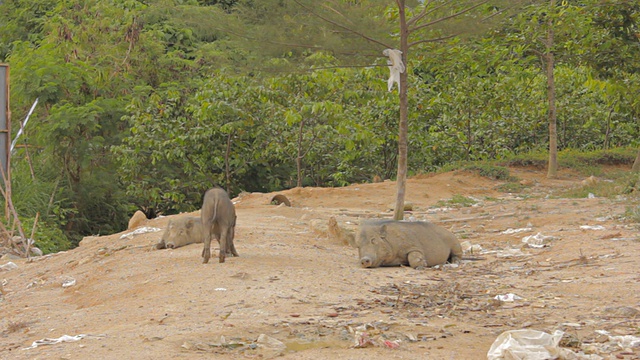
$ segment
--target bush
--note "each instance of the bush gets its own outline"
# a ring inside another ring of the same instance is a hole
[[[481,176],[496,180],[515,181],[515,177],[511,176],[508,168],[501,166],[497,166],[481,163],[477,163],[479,164],[468,165],[463,168],[465,170],[476,172]]]
[[[36,227],[35,233],[33,235],[33,239],[35,242],[35,246],[42,250],[44,254],[53,253],[70,249],[72,245],[71,241],[66,237],[61,229],[57,225],[39,221]],[[20,219],[26,236],[31,238],[31,235],[35,218]]]

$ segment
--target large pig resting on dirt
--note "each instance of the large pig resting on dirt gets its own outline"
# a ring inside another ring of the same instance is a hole
[[[162,238],[156,245],[156,249],[163,249],[168,248],[172,249],[195,243],[203,243],[203,229],[201,219],[198,217],[179,217],[174,219],[170,219]]]
[[[443,264],[447,262],[456,263],[462,258],[462,249],[454,234],[444,228],[429,222],[410,222],[387,220],[371,220],[360,224],[356,238],[356,246],[359,251],[360,262],[363,267],[368,268],[383,266],[391,266],[408,265],[416,269]]]
[[[226,192],[220,188],[212,188],[207,191],[204,196],[201,212],[201,219],[203,226],[204,247],[202,253],[203,263],[207,263],[211,256],[211,239],[213,235],[219,243],[219,262],[223,263],[228,252],[235,256],[239,256],[236,250],[233,242],[236,222],[236,215],[234,206]]]

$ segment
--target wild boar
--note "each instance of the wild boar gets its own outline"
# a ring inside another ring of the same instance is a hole
[[[155,245],[156,249],[163,249],[168,248],[172,249],[195,243],[203,243],[203,229],[200,217],[188,217],[184,216],[173,219],[170,219],[161,240]]]
[[[367,268],[383,266],[391,266],[408,265],[413,268],[418,269],[443,264],[447,262],[456,263],[462,258],[462,250],[460,244],[453,233],[437,225],[427,222],[410,222],[387,220],[373,220],[362,223],[359,227],[356,238],[356,245],[358,249],[361,266]]]
[[[233,256],[239,256],[234,245],[234,237],[236,221],[236,215],[234,206],[226,192],[220,188],[214,188],[207,190],[204,196],[201,212],[201,219],[203,226],[203,231],[204,247],[202,253],[203,263],[208,263],[211,256],[211,239],[213,235],[219,243],[219,262],[223,263],[228,252]]]

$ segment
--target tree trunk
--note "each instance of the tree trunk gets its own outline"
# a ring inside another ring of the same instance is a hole
[[[404,216],[404,207],[407,172],[408,136],[408,113],[407,80],[408,66],[407,62],[408,44],[408,28],[405,11],[404,0],[398,0],[399,9],[400,31],[400,49],[402,52],[402,60],[405,65],[405,71],[400,74],[399,101],[400,118],[399,125],[398,152],[397,189],[397,194],[396,203],[394,209],[394,220],[403,220]]]
[[[608,150],[609,146],[609,142],[611,130],[611,120],[615,107],[615,102],[612,106],[608,115],[604,141],[603,148],[604,150]]]
[[[555,5],[555,0],[550,0],[550,9],[549,13],[547,38],[546,47],[546,62],[547,84],[548,105],[549,141],[549,147],[548,178],[557,178],[557,127],[556,98],[554,76],[554,60],[553,47],[554,41],[553,20]]]
[[[296,166],[297,168],[297,187],[302,187],[302,160],[303,156],[302,152],[303,132],[305,121],[301,120],[299,128],[299,132],[297,148]]]
[[[230,188],[231,180],[231,176],[229,160],[231,148],[231,144],[232,134],[233,132],[228,133],[227,144],[225,155],[225,168],[226,186],[226,190],[230,197],[231,195]]]
[[[638,149],[638,152],[632,167],[632,172],[640,172],[640,149]]]

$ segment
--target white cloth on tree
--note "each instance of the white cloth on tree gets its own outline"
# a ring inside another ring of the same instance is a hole
[[[393,87],[394,82],[398,84],[398,90],[400,90],[400,73],[403,73],[405,70],[405,66],[402,61],[402,51],[395,49],[385,49],[382,54],[389,58],[388,63],[390,72],[390,76],[388,80],[388,91],[391,92]]]

